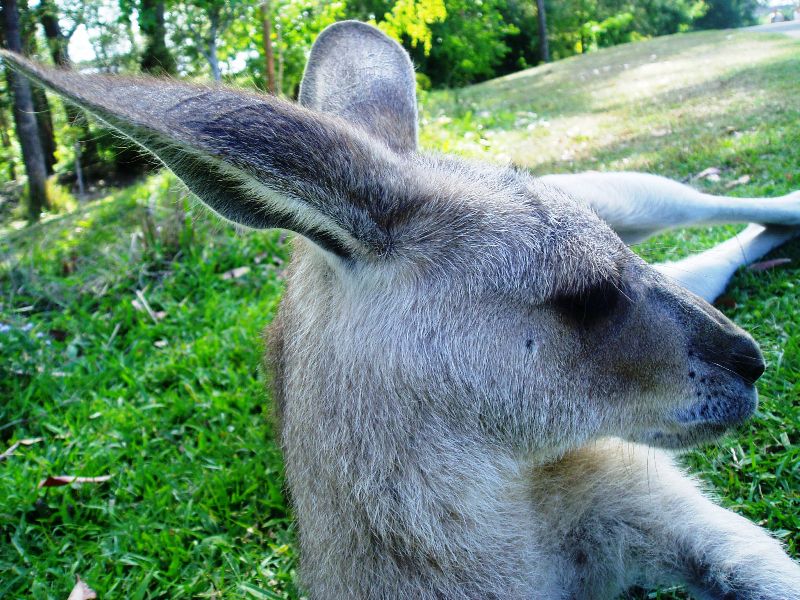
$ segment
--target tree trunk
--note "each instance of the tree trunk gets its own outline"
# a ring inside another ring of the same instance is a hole
[[[264,0],[261,4],[262,29],[263,35],[263,43],[265,58],[265,78],[266,90],[272,94],[276,94],[277,90],[276,87],[273,49],[271,37],[271,21],[272,17],[270,0]]]
[[[153,74],[174,74],[176,70],[176,64],[166,45],[166,30],[164,14],[165,10],[164,0],[140,0],[139,9],[139,23],[140,29],[146,40],[145,47],[140,61],[140,65],[143,71]]]
[[[217,48],[217,39],[220,17],[218,8],[216,11],[209,14],[210,27],[207,42],[207,50],[206,57],[209,63],[214,81],[218,83],[221,81],[221,74],[218,57]]]
[[[64,68],[71,68],[72,64],[68,50],[70,36],[65,36],[62,31],[58,19],[58,10],[52,0],[40,0],[40,19],[45,35],[53,62],[57,65]],[[90,130],[87,121],[80,110],[70,103],[62,102],[69,125],[79,129],[78,141],[81,146],[80,150],[84,163],[93,163],[97,161],[97,148],[95,139]]]
[[[52,117],[48,100],[43,88],[35,85],[31,90],[40,141],[44,157],[47,174],[51,175],[54,171],[56,146]],[[18,9],[21,13],[20,34],[23,54],[33,57],[36,53],[36,44],[35,31],[36,21],[32,16],[28,6],[27,0],[18,0]]]
[[[537,14],[539,43],[539,51],[542,62],[550,62],[546,15],[544,0],[537,0]]]
[[[51,176],[54,172],[54,166],[56,162],[56,144],[54,136],[54,129],[50,107],[47,97],[43,88],[35,86],[31,88],[32,98],[39,137],[45,163],[46,173]]]
[[[276,82],[277,94],[282,95],[283,93],[284,65],[284,58],[282,34],[282,29],[279,25],[276,29],[278,57],[278,66]]]
[[[76,141],[74,145],[75,161],[75,167],[78,189],[79,199],[83,199],[85,192],[85,187],[82,167],[81,164],[81,144]]]
[[[63,34],[58,19],[58,15],[57,8],[52,0],[40,0],[40,8],[39,19],[44,31],[47,41],[51,56],[55,64],[64,67],[68,67],[72,65],[68,54],[68,48],[69,40]]]
[[[206,57],[210,66],[212,77],[218,84],[221,80],[221,72],[217,55],[216,40],[211,40],[209,43],[208,53]]]
[[[265,86],[267,91],[275,95],[278,89],[276,83],[274,54],[271,36],[272,15],[271,4],[271,0],[264,0],[261,4],[262,29],[263,37],[263,44],[265,59]]]
[[[42,210],[48,206],[46,187],[46,173],[45,162],[39,138],[36,120],[33,113],[34,109],[30,86],[26,78],[6,67],[6,71],[9,87],[13,91],[14,105],[14,112],[16,132],[22,149],[23,159],[28,179],[28,216],[30,221],[37,221]],[[16,0],[2,0],[4,36],[8,49],[20,53],[22,49],[18,10]]]

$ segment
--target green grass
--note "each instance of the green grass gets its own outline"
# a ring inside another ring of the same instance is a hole
[[[259,363],[262,331],[279,301],[288,249],[280,233],[237,233],[194,209],[184,213],[184,195],[172,176],[162,175],[29,229],[0,232],[0,450],[23,438],[44,438],[0,462],[0,597],[66,598],[77,573],[104,598],[296,598],[294,535],[282,488],[282,465],[272,435]],[[752,181],[727,192],[738,195],[774,195],[798,187],[800,156],[800,106],[795,100],[800,79],[800,44],[786,38],[722,32],[680,36],[616,48],[546,66],[456,92],[425,95],[422,143],[427,147],[524,165],[539,173],[591,169],[643,169],[684,180],[710,166],[722,168],[721,182],[699,186],[723,194],[726,184],[747,173]],[[761,342],[771,368],[759,384],[762,401],[758,416],[735,436],[686,456],[686,462],[728,506],[776,532],[796,556],[800,551],[800,324],[799,243],[779,251],[795,262],[770,272],[737,274],[722,308]],[[712,245],[737,228],[697,228],[664,236],[638,248],[647,259],[675,258]],[[58,474],[113,477],[105,483],[38,489],[40,479]],[[251,269],[237,278],[224,275],[243,265]],[[686,597],[675,590],[657,597]]]
[[[161,175],[72,214],[9,236],[3,242],[3,322],[8,330],[0,336],[2,358],[0,434],[4,447],[19,438],[44,437],[43,442],[23,448],[0,465],[0,527],[5,541],[0,548],[0,597],[65,598],[77,572],[104,597],[193,597],[221,590],[234,597],[244,594],[240,585],[263,586],[267,598],[294,595],[292,531],[282,492],[281,462],[265,415],[267,403],[258,374],[259,334],[276,307],[282,288],[280,273],[288,252],[278,232],[243,236],[202,217],[184,222],[182,202],[175,210],[175,179]],[[38,480],[57,474],[114,475],[108,483],[37,490]],[[225,279],[224,274],[243,265],[251,270],[239,278]],[[134,307],[142,295],[156,318]],[[145,236],[155,222],[163,229]]]

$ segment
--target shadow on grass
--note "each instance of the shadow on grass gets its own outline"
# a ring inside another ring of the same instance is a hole
[[[720,43],[727,43],[730,37],[758,46],[797,47],[793,40],[733,32],[712,31],[694,33],[650,40],[646,44],[638,43],[627,44],[537,67],[498,79],[457,90],[433,94],[430,98],[430,106],[456,119],[471,111],[530,110],[542,115],[562,118],[578,114],[613,111],[628,103],[626,99],[617,101],[613,97],[606,103],[598,102],[598,96],[620,84],[622,78],[633,78],[637,70],[653,68],[658,70],[679,59],[693,62],[698,54],[718,55]],[[695,84],[700,94],[708,86],[714,86],[714,75]],[[771,69],[771,58],[767,56],[749,69]],[[729,70],[724,70],[718,79],[723,80],[731,78]]]
[[[684,168],[707,161],[706,166],[718,166],[721,159],[730,167],[740,170],[750,168],[749,174],[754,177],[753,186],[768,186],[766,193],[785,193],[790,192],[795,169],[800,162],[800,109],[786,101],[795,90],[792,82],[800,80],[800,54],[796,56],[775,62],[766,67],[759,66],[738,70],[716,81],[717,87],[724,92],[724,99],[734,96],[751,98],[767,88],[757,102],[749,102],[746,110],[741,102],[736,102],[723,111],[689,117],[670,118],[668,111],[678,109],[690,98],[707,98],[713,103],[715,95],[709,95],[709,82],[670,90],[637,104],[637,110],[628,122],[645,121],[637,127],[641,132],[636,135],[619,137],[600,144],[594,142],[576,151],[571,160],[553,160],[528,165],[538,174],[594,169],[636,156],[657,156],[657,161],[649,158],[644,167],[664,175],[686,179],[696,173]],[[759,183],[757,175],[772,173],[773,180]],[[653,135],[653,129],[669,127],[668,135]],[[773,179],[778,174],[784,179],[782,183]],[[665,164],[671,167],[667,172],[662,169]],[[659,120],[658,113],[668,113]],[[768,164],[764,164],[764,157],[769,157]],[[784,82],[776,85],[769,80]],[[779,134],[785,139],[775,140]]]

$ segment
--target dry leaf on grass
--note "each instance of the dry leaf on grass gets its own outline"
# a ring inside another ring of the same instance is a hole
[[[731,296],[723,295],[716,299],[714,303],[715,306],[722,308],[732,309],[736,308],[737,304],[735,300]]]
[[[786,258],[778,258],[765,261],[754,263],[747,268],[751,271],[756,272],[760,272],[769,270],[782,265],[790,263],[792,259]]]
[[[696,175],[695,175],[693,179],[708,179],[709,181],[716,182],[720,180],[720,176],[721,170],[716,167],[710,167],[705,169]]]
[[[78,575],[76,578],[76,583],[67,600],[93,600],[97,598],[96,592],[89,587],[85,582],[84,583]]]
[[[744,175],[733,181],[729,182],[725,185],[725,189],[730,189],[737,186],[742,185],[749,183],[751,179],[750,175]]]
[[[50,476],[38,483],[38,488],[47,487],[59,487],[69,485],[75,483],[80,484],[91,483],[93,484],[108,481],[113,475],[106,475],[94,477],[86,477],[62,475],[60,476]]]
[[[0,455],[0,462],[8,458],[13,455],[16,450],[19,446],[28,446],[39,442],[44,439],[40,437],[38,438],[29,438],[20,440],[16,442]]]
[[[41,442],[45,438],[41,437],[38,437],[34,438],[27,438],[20,440],[19,439],[19,444],[24,446],[28,446]]]
[[[251,270],[249,266],[242,266],[225,272],[220,276],[224,280],[237,279],[247,274]]]
[[[139,312],[144,312],[156,323],[167,316],[166,311],[154,311],[149,304],[142,291],[136,290],[135,292],[136,298],[131,301],[132,306]]]

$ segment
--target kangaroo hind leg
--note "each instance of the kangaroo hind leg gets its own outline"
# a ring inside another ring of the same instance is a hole
[[[760,223],[766,225],[800,226],[800,191],[773,198],[742,198],[705,194],[689,186],[664,177],[637,172],[589,172],[571,175],[546,175],[542,180],[589,204],[602,219],[628,244],[637,243],[659,232],[679,227],[733,223]]]
[[[740,233],[710,249],[678,261],[656,264],[654,267],[708,302],[712,302],[724,292],[731,278],[740,267],[751,264],[796,236],[800,235],[800,227],[763,226],[751,224]]]

